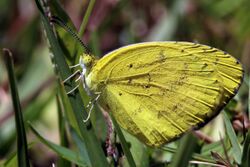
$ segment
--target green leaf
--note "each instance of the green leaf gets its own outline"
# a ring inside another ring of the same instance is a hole
[[[15,117],[16,128],[17,136],[17,152],[18,166],[23,167],[29,167],[30,165],[29,166],[28,152],[26,135],[25,130],[21,108],[20,99],[19,101],[19,96],[17,88],[16,80],[14,72],[13,61],[11,52],[7,49],[3,49],[4,53],[4,57],[8,73],[10,88],[11,89],[12,101],[14,107]]]
[[[84,108],[84,104],[83,103],[78,89],[74,92],[75,93],[68,96],[71,106],[73,110],[75,119],[76,119],[77,125],[80,130],[80,134],[86,146],[90,160],[91,160],[92,166],[108,166],[108,164],[106,158],[102,149],[100,141],[97,138],[94,132],[93,126],[92,126],[91,122],[84,123],[83,121],[87,116],[88,114]],[[65,55],[59,44],[57,39],[56,38],[48,20],[43,10],[39,1],[40,0],[35,0],[35,1],[40,12],[41,16],[47,36],[48,39],[51,47],[51,51],[53,52],[54,58],[53,60],[55,64],[56,68],[57,71],[61,79],[61,80],[65,80],[67,77],[71,75],[71,73],[67,64],[65,60],[64,55]],[[68,81],[70,82],[65,83],[65,88],[68,93],[71,90],[75,87],[75,85],[73,81]]]
[[[222,142],[225,143],[226,149],[227,150],[228,150],[232,147],[231,146],[229,142],[227,137],[224,138],[220,140],[223,140],[221,141],[217,141],[209,144],[205,144],[202,148],[201,151],[202,155],[209,155],[209,156],[211,155],[211,151],[221,154],[225,154],[224,153]]]
[[[61,27],[55,25],[56,32],[58,33],[58,38],[59,44],[63,51],[68,62],[72,65],[76,64],[76,60],[78,64],[79,58],[79,57],[84,51],[83,49],[77,40],[73,38],[71,34],[70,34]],[[58,0],[52,0],[54,1],[49,1],[47,5],[49,5],[51,10],[52,15],[60,17],[60,19],[62,19],[64,23],[74,31],[76,31],[76,29],[73,23],[70,19],[70,18],[64,10],[60,4]]]
[[[61,100],[62,100],[62,104],[64,108],[65,113],[65,117],[71,126],[80,134],[80,130],[77,124],[76,117],[75,119],[74,113],[70,104],[70,102],[64,89],[64,86],[58,82],[58,89]]]
[[[244,143],[242,158],[242,160],[241,163],[242,161],[241,167],[249,167],[250,165],[250,131],[248,131],[246,139]]]
[[[178,23],[179,18],[183,16],[184,15],[185,7],[188,1],[186,0],[175,0],[174,3],[173,7],[168,11],[170,12],[162,16],[160,21],[158,21],[158,22],[151,31],[151,33],[147,36],[146,41],[158,41],[171,40],[174,35],[177,29]]]
[[[193,153],[192,158],[194,160],[205,162],[214,163],[216,162],[212,159],[211,158],[211,154],[209,151],[209,156],[207,155],[200,154],[196,153]],[[163,148],[162,146],[162,150],[175,154],[177,151],[176,149],[168,146],[164,146]]]
[[[111,113],[110,115],[116,131],[120,140],[124,153],[127,159],[130,166],[131,167],[136,167],[136,165],[131,153],[129,148],[128,145],[128,144],[122,132],[122,131],[119,126],[115,119],[113,117]]]
[[[75,130],[76,129],[74,129],[70,127],[70,134],[72,135],[72,139],[76,145],[77,148],[81,157],[84,157],[86,163],[90,166],[91,166],[91,164],[88,154],[86,150],[86,148],[85,144],[79,135]]]
[[[85,14],[81,25],[80,28],[78,35],[81,37],[84,33],[89,19],[90,17],[90,15],[93,9],[95,2],[95,0],[90,0],[89,3],[87,10]]]
[[[224,120],[227,134],[232,145],[232,153],[235,160],[239,165],[241,163],[242,151],[239,143],[238,142],[237,137],[234,130],[228,117],[226,113],[224,112],[223,111]]]
[[[130,134],[124,130],[122,130],[123,133],[126,140],[130,143],[131,147],[130,146],[130,151],[134,160],[136,164],[136,166],[144,167],[148,167],[149,165],[149,154],[148,147],[147,147],[135,137]]]
[[[174,155],[174,156],[170,165],[172,167],[184,167],[188,166],[189,162],[192,157],[192,155],[196,148],[197,144],[197,138],[194,137],[192,133],[188,133],[180,140],[180,144],[177,151]]]
[[[47,140],[40,135],[31,124],[29,124],[30,128],[34,134],[38,137],[41,142],[48,146],[51,150],[55,151],[58,155],[65,159],[70,161],[76,164],[84,167],[85,165],[86,167],[88,166],[86,162],[85,161],[82,156],[80,156],[75,152],[71,151],[71,150],[61,146],[53,143]]]
[[[59,98],[57,94],[56,98],[58,110],[58,122],[60,142],[60,145],[65,147],[69,147],[69,142],[66,131],[66,125],[65,120],[63,114],[63,107]],[[71,165],[72,164],[68,161],[62,158],[59,158],[58,161],[58,167],[70,167]]]
[[[16,153],[12,155],[5,161],[5,164],[4,162],[3,167],[17,167],[18,166],[17,161],[17,154]]]

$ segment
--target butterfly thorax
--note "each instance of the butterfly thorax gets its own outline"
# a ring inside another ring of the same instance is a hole
[[[99,71],[100,73],[99,67],[98,69],[97,64],[98,60],[96,59],[91,55],[85,55],[81,57],[80,62],[82,70],[83,71],[85,70],[86,72],[84,74],[86,87],[88,90],[89,91],[93,93],[96,92],[101,92],[103,88],[104,84],[104,82],[97,76],[101,75],[97,72]]]
[[[86,72],[85,79],[86,85],[91,92],[102,92],[104,85],[105,87],[105,82],[99,80],[97,71],[94,68],[91,72],[87,73]]]

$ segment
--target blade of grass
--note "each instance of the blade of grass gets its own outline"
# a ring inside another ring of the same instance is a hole
[[[92,53],[96,56],[100,58],[101,54],[102,55],[100,50],[99,47],[100,49],[99,42],[99,35],[97,30],[95,30],[91,33],[90,44],[92,51]]]
[[[16,153],[12,155],[4,162],[3,167],[17,167],[18,166],[17,161],[17,154]],[[0,165],[1,167],[1,163]]]
[[[91,161],[90,163],[89,157],[87,153],[85,144],[77,132],[73,128],[69,127],[71,129],[69,130],[72,136],[72,139],[74,142],[75,143],[80,155],[83,157],[84,157],[86,163],[90,166],[91,166]]]
[[[238,142],[237,137],[234,130],[228,117],[226,113],[224,112],[223,111],[224,120],[226,131],[227,134],[232,145],[232,150],[233,148],[232,153],[234,158],[237,163],[239,164],[241,163],[242,151],[239,143]]]
[[[212,163],[216,163],[215,162],[212,158],[211,160],[211,156],[207,156],[195,153],[193,153],[192,158],[193,159],[199,161]],[[178,151],[174,148],[171,148],[171,147],[166,146],[161,149],[163,150],[174,154]]]
[[[58,117],[59,131],[60,145],[65,147],[67,148],[69,147],[69,143],[66,131],[65,123],[63,115],[63,108],[59,98],[57,94],[56,98],[58,110]],[[62,158],[59,158],[58,161],[58,167],[70,167],[71,165],[72,164],[68,161]]]
[[[170,165],[172,167],[187,167],[192,157],[193,152],[194,152],[197,145],[197,138],[194,137],[192,133],[189,133],[183,137],[180,141],[180,144],[177,151],[174,155],[174,156]]]
[[[59,85],[59,89],[58,90],[59,92],[62,105],[64,108],[65,114],[65,118],[69,124],[69,128],[70,128],[69,132],[72,139],[75,143],[77,148],[78,148],[80,156],[84,157],[86,163],[90,166],[92,166],[89,164],[91,164],[87,153],[85,144],[82,139],[80,135],[79,137],[80,131],[80,130],[78,126],[77,125],[76,118],[75,120],[74,114],[70,105],[70,103],[64,90],[63,89],[63,85]]]
[[[88,114],[84,108],[84,105],[81,98],[80,94],[78,90],[76,90],[73,95],[69,95],[68,97],[76,119],[77,124],[80,130],[80,134],[85,143],[92,165],[97,167],[100,166],[104,167],[109,165],[108,164],[106,158],[102,149],[101,144],[98,140],[94,132],[93,126],[92,126],[91,122],[84,123],[83,121],[87,116]],[[64,55],[55,36],[48,20],[42,8],[39,0],[35,0],[36,3],[41,15],[42,21],[44,25],[45,30],[54,56],[54,61],[57,69],[62,80],[66,79],[71,73],[63,55]],[[73,89],[74,86],[72,81],[70,84],[65,84],[65,88],[67,92],[68,92]]]
[[[110,114],[112,121],[114,125],[116,131],[120,140],[124,153],[127,159],[130,166],[131,167],[136,167],[136,165],[133,158],[129,148],[126,140],[118,124],[114,118],[113,118],[112,114]]]
[[[81,37],[82,37],[85,31],[88,21],[90,17],[90,15],[92,12],[95,2],[95,0],[90,0],[88,6],[88,7],[84,16],[81,24],[80,27],[78,35]]]
[[[60,46],[63,50],[65,54],[65,56],[68,62],[70,62],[71,65],[75,65],[76,63],[77,62],[74,62],[79,60],[79,57],[84,51],[78,41],[77,41],[73,38],[71,34],[70,34],[61,27],[59,26],[55,26],[56,31],[58,34],[58,39]],[[57,0],[52,0],[54,1],[49,1],[47,5],[49,6],[53,15],[53,16],[57,16],[69,27],[74,31],[76,31],[76,29],[73,23],[70,19],[70,18],[64,10],[59,1]]]
[[[64,86],[62,85],[58,82],[58,90],[60,97],[62,101],[62,104],[64,108],[65,113],[65,117],[71,126],[76,130],[78,134],[80,134],[80,130],[77,124],[76,117],[75,119],[74,113],[70,104],[70,102],[64,89]]]
[[[242,161],[241,167],[249,167],[250,165],[250,131],[248,131],[246,139],[244,143],[242,158],[242,160],[241,163]]]
[[[6,65],[8,73],[10,87],[12,96],[12,100],[14,108],[15,116],[16,129],[17,137],[17,154],[18,166],[23,167],[29,167],[30,165],[29,166],[28,152],[26,135],[25,130],[21,108],[17,87],[16,80],[14,72],[13,61],[11,52],[7,49],[3,49],[4,54],[4,58]]]
[[[250,75],[248,75],[248,117],[250,120]]]
[[[151,166],[149,165],[150,159],[150,152],[148,147],[144,147],[146,146],[141,142],[138,139],[127,132],[125,130],[121,129],[123,134],[125,138],[129,143],[130,149],[130,151],[134,160],[136,164],[136,166],[145,167]],[[128,166],[128,162],[126,160],[124,163],[124,166]]]
[[[215,141],[215,142],[203,145],[202,149],[201,150],[201,154],[204,155],[209,155],[210,157],[211,153],[211,149],[214,152],[222,154],[224,154],[223,147],[221,143],[221,140],[223,140],[223,144],[224,142],[226,146],[226,150],[229,150],[231,148],[228,137],[224,137],[224,138],[218,141]]]
[[[43,90],[45,91],[40,93],[38,98],[36,99],[33,98],[33,101],[28,103],[30,105],[26,106],[23,102],[27,100],[21,100],[23,117],[25,125],[24,123],[25,129],[27,126],[26,120],[28,120],[31,122],[36,121],[41,118],[41,115],[43,112],[48,103],[50,103],[54,98],[54,92],[52,91],[47,94],[48,92],[47,90]],[[11,150],[11,147],[10,146],[15,144],[16,140],[16,130],[15,126],[12,121],[13,120],[9,120],[1,126],[0,135],[0,155],[4,155]],[[9,128],[8,133],[3,133],[5,132],[1,130],[7,128]],[[13,113],[13,118],[14,116],[14,109],[12,109],[9,111],[7,112]],[[45,94],[46,97],[43,97],[45,92],[46,96]]]
[[[58,154],[58,155],[67,160],[71,161],[71,162],[84,167],[85,165],[86,167],[88,166],[83,157],[78,154],[75,152],[71,151],[71,150],[61,146],[53,143],[47,140],[41,136],[29,122],[29,126],[32,131],[40,141],[46,145],[52,150]]]
[[[160,21],[157,22],[159,23],[155,25],[157,26],[154,26],[150,33],[145,40],[146,41],[160,41],[171,40],[177,29],[178,24],[178,20],[185,14],[185,8],[188,2],[187,0],[176,0],[173,5],[171,9],[168,11],[170,12],[162,16]]]

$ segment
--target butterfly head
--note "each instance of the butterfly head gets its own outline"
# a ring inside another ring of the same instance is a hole
[[[91,69],[95,61],[95,58],[91,55],[87,54],[83,54],[85,55],[80,56],[79,63],[83,71],[86,71],[86,74],[87,72],[88,74]]]

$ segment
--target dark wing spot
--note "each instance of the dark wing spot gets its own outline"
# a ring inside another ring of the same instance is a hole
[[[129,64],[129,68],[132,68],[133,66],[133,64]]]
[[[172,110],[174,111],[172,112],[176,112],[178,108],[178,106],[176,104],[174,105]]]
[[[204,63],[202,67],[202,69],[204,69],[209,65],[206,63]]]
[[[148,80],[150,83],[151,80],[151,76],[149,72],[148,74]]]
[[[234,91],[233,91],[235,95],[238,91],[238,87],[234,88]]]
[[[119,92],[119,96],[122,96],[122,94],[123,93]]]

